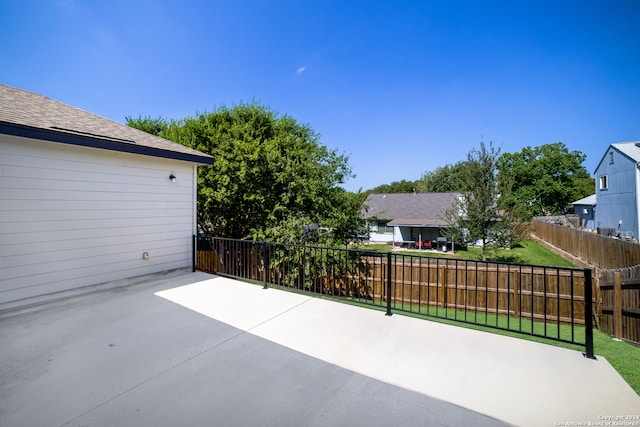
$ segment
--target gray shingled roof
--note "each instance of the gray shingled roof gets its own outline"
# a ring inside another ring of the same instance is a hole
[[[452,208],[454,204],[458,199],[460,193],[394,193],[392,194],[370,194],[366,199],[365,204],[368,208],[364,214],[364,218],[370,218],[391,220],[390,224],[395,225],[414,226],[418,227],[439,226],[445,225],[444,219],[446,211]]]
[[[0,84],[0,134],[4,134],[78,145],[195,162],[206,164],[213,164],[213,157],[204,153],[96,115],[38,94]]]

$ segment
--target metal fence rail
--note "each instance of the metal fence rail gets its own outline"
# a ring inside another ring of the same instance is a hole
[[[591,270],[491,262],[472,261],[402,254],[296,245],[208,237],[197,239],[197,250],[194,265],[198,270],[236,278],[241,278],[263,283],[264,287],[276,286],[338,298],[385,309],[388,316],[396,311],[471,324],[585,346],[586,357],[594,357],[592,331],[592,287]]]

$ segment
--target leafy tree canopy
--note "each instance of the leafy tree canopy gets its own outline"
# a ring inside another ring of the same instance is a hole
[[[582,164],[587,156],[579,151],[569,151],[562,141],[533,148],[527,147],[516,153],[503,153],[498,162],[498,174],[500,190],[504,198],[503,202],[506,208],[517,213],[522,219],[528,220],[535,216],[544,215],[553,215],[561,212],[573,201],[594,193],[593,180]]]
[[[461,192],[461,198],[458,204],[446,214],[446,219],[450,228],[446,231],[453,234],[455,239],[464,243],[472,243],[481,240],[483,261],[487,259],[487,250],[511,246],[519,236],[517,228],[509,215],[500,209],[500,196],[498,192],[497,167],[500,151],[491,144],[485,145],[482,141],[479,148],[475,148],[469,151],[466,161],[456,164],[455,169],[456,191]]]
[[[465,177],[466,165],[467,161],[460,161],[453,165],[447,165],[437,168],[433,171],[428,171],[416,182],[417,190],[420,192],[459,192],[461,184]]]
[[[347,157],[321,145],[319,135],[309,126],[298,122],[290,116],[279,116],[266,107],[253,103],[237,105],[231,108],[222,107],[211,113],[205,113],[179,120],[126,117],[128,125],[157,135],[212,155],[216,161],[213,166],[198,168],[198,221],[201,229],[210,234],[224,237],[265,239],[298,242],[302,237],[302,225],[316,223],[334,230],[330,237],[338,242],[345,242],[357,235],[362,227],[360,209],[362,197],[347,192],[338,185],[351,175]]]
[[[133,118],[130,116],[126,116],[125,119],[127,123],[130,127],[133,127],[156,136],[160,136],[164,134],[169,126],[170,122],[164,119],[160,118],[155,118],[145,117]]]
[[[419,192],[423,193],[430,192],[455,192],[459,191],[462,172],[465,166],[465,162],[461,161],[453,165],[446,165],[427,172],[419,179],[415,181],[403,180],[399,181],[395,181],[390,184],[383,184],[376,187],[365,192],[366,195],[373,193],[381,194],[384,193],[404,193]]]
[[[366,195],[374,193],[375,194],[405,193],[411,193],[417,191],[416,186],[416,182],[412,181],[403,180],[399,181],[395,181],[390,184],[385,184],[381,185],[369,190],[365,191]]]

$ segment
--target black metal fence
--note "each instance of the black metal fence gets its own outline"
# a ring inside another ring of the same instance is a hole
[[[270,243],[222,238],[194,238],[194,269],[235,278],[240,278],[262,283],[264,287],[275,286],[308,292],[381,308],[390,316],[394,311],[471,324],[585,346],[585,356],[594,358],[592,320],[593,295],[591,270],[463,260],[395,253]]]

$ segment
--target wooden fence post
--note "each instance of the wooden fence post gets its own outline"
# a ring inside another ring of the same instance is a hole
[[[617,271],[614,274],[614,336],[619,339],[622,339],[623,335],[622,326],[622,276],[621,272]]]

